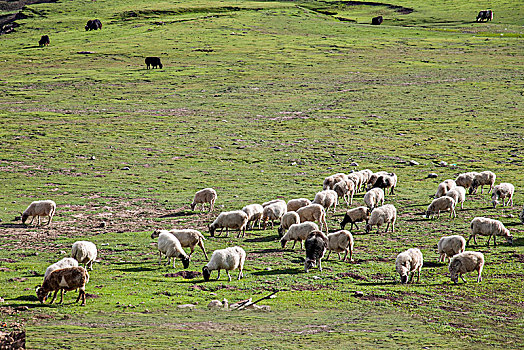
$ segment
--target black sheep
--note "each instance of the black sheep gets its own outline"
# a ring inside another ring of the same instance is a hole
[[[321,261],[327,248],[328,240],[326,236],[320,231],[316,230],[311,232],[305,242],[306,254],[306,258],[304,266],[305,268],[305,272],[307,273],[309,269],[317,265],[318,264],[319,271],[322,271]]]

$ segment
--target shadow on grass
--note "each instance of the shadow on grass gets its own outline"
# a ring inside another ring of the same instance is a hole
[[[12,224],[6,223],[4,224],[0,224],[0,227],[3,228],[27,228],[32,227],[24,224]]]
[[[258,254],[256,253],[260,254],[275,253],[283,252],[283,250],[282,249],[274,248],[270,248],[266,249],[262,249],[253,251],[250,253]]]
[[[507,227],[520,226],[524,226],[521,222],[515,222],[511,223],[507,223],[503,225]]]
[[[257,237],[246,239],[245,238],[245,242],[269,242],[276,241],[278,240],[278,236],[263,236],[261,237]]]
[[[114,269],[116,270],[124,272],[135,272],[152,271],[156,271],[157,269],[158,268],[142,267],[143,268],[138,267],[134,267],[132,268],[118,269]]]
[[[277,269],[252,272],[251,275],[262,276],[280,275],[287,274],[296,274],[303,273],[303,269],[295,268],[288,268],[286,269]]]
[[[179,212],[166,214],[159,217],[161,218],[165,218],[180,217],[195,215],[197,214],[197,212],[191,211],[181,211]]]

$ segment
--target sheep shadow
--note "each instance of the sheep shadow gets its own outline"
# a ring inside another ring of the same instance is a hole
[[[511,223],[507,223],[503,225],[507,227],[519,226],[523,226],[524,225],[520,222],[513,222]]]
[[[23,224],[10,224],[6,223],[4,224],[0,224],[0,227],[3,228],[29,228],[30,226]]]
[[[447,264],[446,263],[429,261],[424,261],[422,268],[433,268],[447,266]]]
[[[7,298],[4,300],[21,301],[29,301],[38,302],[38,298],[34,295],[23,295],[15,298],[7,299]],[[27,306],[32,305],[34,304],[24,305],[21,304],[17,306]]]
[[[194,215],[198,214],[198,212],[185,210],[183,211],[172,213],[162,215],[158,218],[166,218],[181,217]]]
[[[245,242],[261,243],[265,242],[269,242],[276,241],[278,238],[278,236],[261,236],[263,237],[258,237],[247,239],[245,239]]]
[[[277,253],[282,252],[282,249],[274,248],[269,248],[267,249],[263,249],[252,251],[250,252],[256,254],[260,254]]]
[[[253,272],[250,274],[258,276],[263,276],[284,275],[298,274],[303,272],[303,270],[298,268],[289,268],[285,269],[278,269],[259,271]]]
[[[139,268],[141,267],[135,267],[131,268],[115,269],[116,270],[124,272],[136,272],[151,271],[155,271],[158,269],[154,268],[146,267]]]

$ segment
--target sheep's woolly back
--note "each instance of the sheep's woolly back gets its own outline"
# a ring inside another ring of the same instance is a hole
[[[284,200],[278,199],[274,199],[276,200],[271,200],[262,204],[262,205],[264,208],[269,205],[277,203],[284,203],[282,204],[286,205],[286,202]]]
[[[276,202],[269,205],[263,208],[262,219],[262,221],[272,220],[273,221],[280,220],[283,215],[287,212],[287,205],[285,202],[281,201],[280,202]]]
[[[229,271],[242,268],[244,264],[246,256],[246,252],[241,247],[236,246],[214,251],[209,262],[206,265],[210,271],[222,269]]]
[[[295,212],[299,209],[303,207],[307,206],[311,204],[311,202],[309,199],[305,198],[300,198],[296,199],[291,199],[287,204],[287,210],[288,212],[295,211]]]
[[[458,275],[474,271],[478,271],[479,275],[477,281],[480,282],[482,269],[485,263],[484,256],[481,252],[468,251],[464,251],[463,253],[458,254],[453,257],[448,267],[449,271],[451,275],[451,279],[456,282],[458,279]]]
[[[97,249],[95,244],[91,242],[87,241],[78,241],[73,244],[72,248],[71,257],[75,259],[80,263],[88,264],[92,262],[96,259],[97,255]]]
[[[456,186],[445,193],[444,195],[450,197],[454,199],[456,204],[457,205],[464,202],[466,197],[466,191],[464,187],[460,186]]]
[[[468,173],[459,174],[455,180],[455,182],[457,186],[461,186],[465,188],[470,188],[473,183],[474,178],[480,173],[474,172],[466,172]]]
[[[327,235],[328,242],[327,249],[333,251],[337,253],[345,251],[348,247],[351,250],[353,250],[354,241],[353,237],[349,231],[345,230],[341,230]]]
[[[322,205],[326,210],[332,206],[336,207],[338,196],[336,192],[332,190],[326,190],[319,192],[316,194],[314,199],[312,203]]]
[[[367,206],[371,209],[372,209],[379,205],[384,203],[384,191],[380,188],[371,188],[364,196],[364,201]]]
[[[406,276],[408,274],[415,271],[420,270],[423,265],[423,257],[421,251],[417,248],[411,248],[397,255],[395,265],[397,273],[402,276]]]
[[[53,213],[56,209],[56,204],[54,201],[50,200],[43,200],[41,201],[35,201],[30,204],[23,213],[23,216],[48,216]]]
[[[181,244],[177,237],[176,237],[168,231],[169,232],[161,232],[158,238],[158,250],[163,253],[169,258],[174,257],[182,257],[187,259],[189,258],[182,248]]]
[[[225,212],[220,213],[211,225],[216,229],[218,228],[241,229],[247,224],[248,218],[247,214],[241,210]]]
[[[242,208],[242,210],[246,213],[248,217],[248,221],[254,221],[260,218],[262,214],[263,210],[263,209],[262,205],[258,204],[250,204]]]
[[[291,225],[286,233],[282,238],[281,241],[302,240],[306,240],[310,232],[314,231],[318,231],[320,229],[316,223],[307,221],[300,224],[295,224]]]
[[[64,258],[59,261],[51,265],[47,268],[45,272],[44,279],[53,271],[60,269],[71,267],[78,267],[78,262],[76,259],[72,258]]]
[[[479,234],[477,235],[489,236],[493,235],[507,237],[511,236],[509,230],[505,227],[501,221],[489,218],[481,217],[477,217],[472,220],[470,226],[473,235]]]
[[[380,225],[391,222],[394,223],[396,220],[397,212],[395,207],[391,204],[387,204],[380,207],[375,208],[371,213],[368,223],[370,225]]]
[[[320,231],[316,230],[311,232],[308,236],[305,241],[306,253],[306,260],[313,260],[317,261],[323,257],[328,244],[328,238]]]
[[[365,206],[361,206],[346,211],[346,215],[351,219],[351,222],[359,222],[367,220],[369,211],[369,208]]]
[[[442,237],[439,241],[437,246],[438,248],[438,252],[441,257],[440,261],[444,261],[444,255],[449,258],[450,258],[457,254],[464,252],[466,244],[466,240],[462,236],[458,235],[448,236]]]
[[[440,211],[451,211],[453,214],[456,204],[455,200],[451,197],[447,196],[443,196],[433,200],[428,207],[426,212],[428,217],[437,213]]]
[[[444,196],[446,193],[447,192],[456,187],[456,184],[454,180],[448,179],[439,184],[437,190],[436,194],[435,194],[434,198],[438,198]]]
[[[292,211],[288,212],[282,216],[281,225],[281,226],[284,230],[288,229],[291,225],[300,223],[300,219],[299,215],[296,212]]]
[[[212,188],[205,188],[195,193],[193,201],[193,204],[206,203],[210,203],[215,201],[217,197],[217,195],[216,191]]]

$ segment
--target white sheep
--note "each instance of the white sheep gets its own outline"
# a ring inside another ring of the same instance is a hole
[[[361,188],[363,181],[364,175],[363,175],[359,173],[356,172],[348,174],[348,178],[346,181],[353,183],[353,184],[356,190],[357,189]]]
[[[22,223],[25,224],[26,220],[31,216],[32,218],[29,224],[32,224],[35,218],[37,218],[37,224],[40,225],[41,223],[41,217],[50,217],[47,224],[49,226],[56,211],[56,203],[51,200],[44,200],[42,201],[35,201],[30,204],[25,210],[22,214]]]
[[[348,177],[346,174],[342,173],[339,173],[326,177],[323,183],[323,190],[333,189],[334,185],[339,181],[348,179]]]
[[[260,223],[263,211],[263,206],[259,204],[251,204],[242,208],[242,212],[243,210],[248,216],[248,230],[253,228],[255,223],[258,223],[258,227],[260,230]],[[249,224],[251,224],[251,227],[249,228]]]
[[[400,275],[401,283],[403,284],[412,282],[415,272],[417,272],[417,283],[419,282],[421,269],[423,265],[423,256],[421,252],[418,248],[411,248],[399,254],[396,259],[395,265],[397,273]],[[408,281],[408,275],[410,276]]]
[[[450,190],[456,187],[457,186],[454,180],[450,179],[447,179],[439,184],[437,190],[436,194],[435,194],[434,198],[438,198],[444,196]]]
[[[301,208],[311,204],[311,202],[309,199],[305,198],[299,198],[297,199],[291,199],[291,200],[287,202],[287,212],[296,211]]]
[[[272,222],[271,223],[271,227],[273,230],[274,221],[280,221],[282,217],[287,211],[287,204],[283,201],[275,202],[263,208],[263,211],[261,220],[263,224],[263,229],[265,230],[267,226],[268,221]]]
[[[229,236],[228,229],[239,230],[238,237],[245,235],[245,231],[247,226],[248,218],[247,214],[241,210],[236,211],[224,212],[220,213],[216,219],[209,226],[209,230],[211,237],[214,237],[216,230],[220,229],[222,233],[222,228],[226,228],[226,235]]]
[[[489,236],[487,243],[488,247],[491,237],[493,237],[493,242],[496,247],[496,236],[501,236],[505,237],[509,244],[513,244],[513,237],[508,229],[506,229],[502,222],[498,220],[482,217],[476,217],[470,222],[470,227],[472,232],[467,242],[468,246],[472,236],[474,239],[474,243],[477,244],[476,235]]]
[[[488,185],[490,186],[488,192],[488,193],[492,191],[494,185],[496,180],[496,174],[490,171],[485,171],[478,173],[473,179],[471,186],[469,189],[469,193],[472,194],[477,192],[477,189],[480,185],[481,189],[481,193],[483,193],[483,187],[484,185]]]
[[[167,232],[175,236],[179,241],[182,247],[190,247],[190,252],[189,256],[191,257],[197,244],[200,247],[204,254],[206,259],[208,258],[204,245],[205,238],[202,233],[196,230],[192,229],[173,229],[168,231],[166,230],[156,230],[151,234],[151,238],[159,237],[160,233]]]
[[[480,283],[482,279],[481,275],[483,268],[485,262],[483,254],[479,252],[469,251],[465,251],[462,253],[458,254],[453,257],[448,267],[450,274],[451,279],[454,283],[458,283],[459,276],[466,284],[466,281],[462,275],[462,274],[474,271],[478,272],[477,282]]]
[[[301,249],[303,248],[302,241],[306,240],[310,232],[319,230],[318,225],[313,222],[306,221],[306,222],[291,225],[285,235],[281,238],[280,242],[283,249],[285,248],[287,242],[292,240],[294,241],[292,249],[293,249],[297,241],[299,241]]]
[[[325,232],[329,232],[327,224],[326,216],[324,207],[319,204],[312,204],[305,207],[301,208],[297,210],[297,214],[299,215],[301,223],[308,221],[314,222],[318,222],[321,228],[325,227]]]
[[[95,244],[91,242],[87,241],[76,241],[72,246],[71,257],[75,259],[80,263],[84,264],[87,269],[92,270],[92,263],[96,260],[97,254],[97,249]]]
[[[457,186],[461,186],[467,189],[470,188],[473,183],[474,178],[480,173],[477,172],[469,172],[465,173],[459,174],[455,180],[455,182]]]
[[[364,169],[357,172],[357,173],[361,174],[362,182],[360,187],[361,188],[356,190],[364,190],[369,180],[373,174],[373,172],[372,171],[368,169]]]
[[[329,209],[329,208],[333,206],[333,212],[335,212],[338,199],[338,196],[336,192],[332,190],[324,190],[317,193],[312,203],[322,205],[325,209],[326,213]]]
[[[365,206],[361,206],[346,211],[346,213],[341,223],[341,229],[344,230],[347,223],[351,223],[350,231],[354,224],[357,230],[359,229],[356,223],[365,221],[367,223],[369,216],[371,212],[369,208]]]
[[[465,251],[466,241],[462,236],[458,235],[448,236],[442,237],[439,241],[437,246],[439,255],[439,262],[444,262],[446,257],[450,259],[455,255],[461,253]]]
[[[300,217],[296,212],[292,211],[291,211],[289,212],[288,212],[282,216],[281,223],[278,229],[279,238],[280,237],[282,237],[285,230],[289,229],[290,226],[294,224],[299,224],[300,222]]]
[[[460,186],[455,186],[455,187],[445,193],[445,196],[452,197],[455,201],[455,208],[460,202],[461,208],[462,210],[463,208],[463,204],[465,200],[466,196],[466,191],[464,187]]]
[[[393,204],[387,204],[380,207],[375,208],[371,213],[370,217],[366,226],[366,233],[370,232],[373,226],[377,225],[377,235],[379,232],[380,226],[387,223],[387,228],[386,226],[385,234],[388,230],[391,223],[392,231],[390,232],[394,233],[394,226],[396,221],[397,215],[397,211]]]
[[[456,208],[456,201],[452,198],[447,196],[443,196],[435,199],[431,202],[426,211],[426,217],[429,218],[434,217],[436,214],[439,219],[441,211],[450,211],[450,217],[456,217],[455,206]]]
[[[227,275],[230,282],[231,282],[231,278],[229,271],[239,269],[238,280],[243,277],[243,270],[244,264],[246,257],[246,252],[241,247],[235,246],[234,247],[224,248],[226,249],[215,250],[212,255],[210,260],[202,269],[203,276],[205,281],[209,281],[210,277],[212,271],[217,270],[218,272],[217,281],[220,277],[220,273],[222,269],[226,270]]]
[[[352,235],[349,231],[345,230],[341,230],[327,235],[328,243],[327,247],[328,253],[326,260],[328,260],[331,250],[337,253],[340,260],[340,253],[345,251],[345,257],[341,260],[346,261],[347,256],[349,252],[350,257],[350,261],[353,261],[353,254],[354,240]]]
[[[513,185],[509,183],[502,183],[494,187],[492,194],[492,204],[494,208],[500,203],[498,199],[502,199],[503,201],[502,206],[508,205],[511,203],[512,208],[513,206],[513,199],[514,191],[515,189]],[[507,203],[506,203],[506,198],[509,198],[508,199]]]
[[[161,264],[161,258],[162,254],[165,254],[167,258],[167,266],[170,262],[173,257],[173,268],[175,268],[175,258],[179,257],[181,260],[185,269],[187,269],[190,262],[190,258],[183,250],[179,240],[172,234],[168,231],[163,230],[159,234],[158,239],[157,246],[159,253],[159,264]]]
[[[328,242],[328,238],[320,231],[316,230],[317,231],[310,232],[308,236],[305,241],[306,253],[306,257],[304,265],[305,271],[307,273],[309,269],[315,266],[318,266],[319,271],[322,271],[321,260],[325,253],[327,246]]]
[[[379,205],[383,205],[384,203],[384,191],[380,188],[373,188],[366,192],[364,196],[364,202],[371,211]]]
[[[45,272],[44,279],[46,279],[49,274],[53,271],[64,268],[72,267],[76,267],[78,266],[78,262],[76,259],[72,258],[64,258],[54,263],[47,268]]]
[[[216,200],[217,196],[217,195],[216,191],[212,188],[205,188],[195,193],[193,201],[191,205],[191,210],[194,210],[197,204],[202,204],[202,210],[204,210],[204,206],[207,202],[210,205],[209,210],[210,213],[214,208],[214,204]]]
[[[280,199],[274,199],[276,200],[271,200],[262,204],[262,208],[263,206],[264,208],[268,206],[269,205],[277,203],[284,203],[285,206],[286,204],[286,202],[284,200]]]
[[[344,180],[339,182],[335,185],[333,189],[337,194],[338,198],[343,198],[348,208],[350,204],[352,204],[353,197],[355,193],[355,183],[349,180]]]

